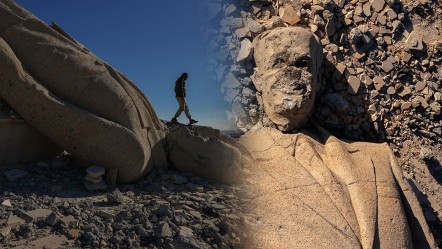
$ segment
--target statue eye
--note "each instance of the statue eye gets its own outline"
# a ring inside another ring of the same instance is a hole
[[[304,56],[296,60],[295,65],[295,67],[300,68],[306,68],[308,67],[310,62],[310,58],[306,56]]]

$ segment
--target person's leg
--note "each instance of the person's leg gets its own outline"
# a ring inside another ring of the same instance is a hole
[[[185,100],[185,98],[183,102],[184,110],[185,114],[188,119],[191,120],[191,117],[188,106]]]
[[[179,105],[178,109],[173,119],[177,119],[180,116],[184,109],[184,99],[181,97],[176,97],[177,101]]]

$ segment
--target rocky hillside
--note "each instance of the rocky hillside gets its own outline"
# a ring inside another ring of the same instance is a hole
[[[252,43],[255,37],[266,30],[286,26],[299,26],[309,30],[318,36],[324,48],[323,54],[324,60],[321,87],[312,120],[341,138],[361,141],[386,142],[390,144],[410,181],[421,194],[421,203],[436,239],[441,243],[442,197],[441,191],[442,174],[441,161],[442,119],[441,109],[442,97],[442,5],[440,1],[355,0],[351,1],[341,0],[234,0],[225,2],[215,1],[207,5],[212,23],[218,24],[219,29],[206,29],[212,71],[221,85],[221,90],[224,94],[230,117],[245,132],[258,123],[263,114],[258,105],[252,78],[255,66]]]

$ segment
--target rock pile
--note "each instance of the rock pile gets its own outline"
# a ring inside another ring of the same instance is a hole
[[[8,179],[4,174],[0,174],[0,247],[17,247],[31,248],[35,246],[41,248],[82,248],[86,247],[103,248],[233,248],[239,241],[240,233],[228,228],[240,220],[236,210],[239,201],[236,196],[237,188],[209,182],[191,174],[172,171],[156,170],[135,184],[117,185],[112,189],[96,192],[88,191],[83,185],[85,173],[83,168],[77,165],[69,156],[65,155],[48,162],[42,162],[27,169],[28,174],[20,178]]]
[[[261,32],[283,26],[301,26],[314,32],[321,40],[324,50],[324,69],[322,83],[314,116],[315,121],[325,127],[337,136],[360,140],[377,141],[390,141],[399,146],[415,132],[428,137],[435,142],[441,140],[442,132],[441,114],[442,78],[441,60],[442,56],[442,45],[441,24],[442,4],[437,1],[356,0],[352,1],[336,0],[291,1],[287,0],[267,0],[257,1],[237,0],[223,4],[213,3],[217,11],[212,20],[219,20],[219,32],[207,32],[207,37],[212,37],[209,51],[213,56],[212,63],[226,100],[231,110],[230,115],[240,128],[247,130],[257,123],[260,113],[256,99],[256,90],[250,77],[254,68],[252,40]],[[431,34],[426,33],[431,28]]]

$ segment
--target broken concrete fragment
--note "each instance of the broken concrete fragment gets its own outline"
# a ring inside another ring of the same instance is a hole
[[[239,52],[236,60],[239,64],[240,63],[247,61],[251,59],[253,53],[253,49],[252,44],[250,40],[246,38],[241,43],[240,51]]]

